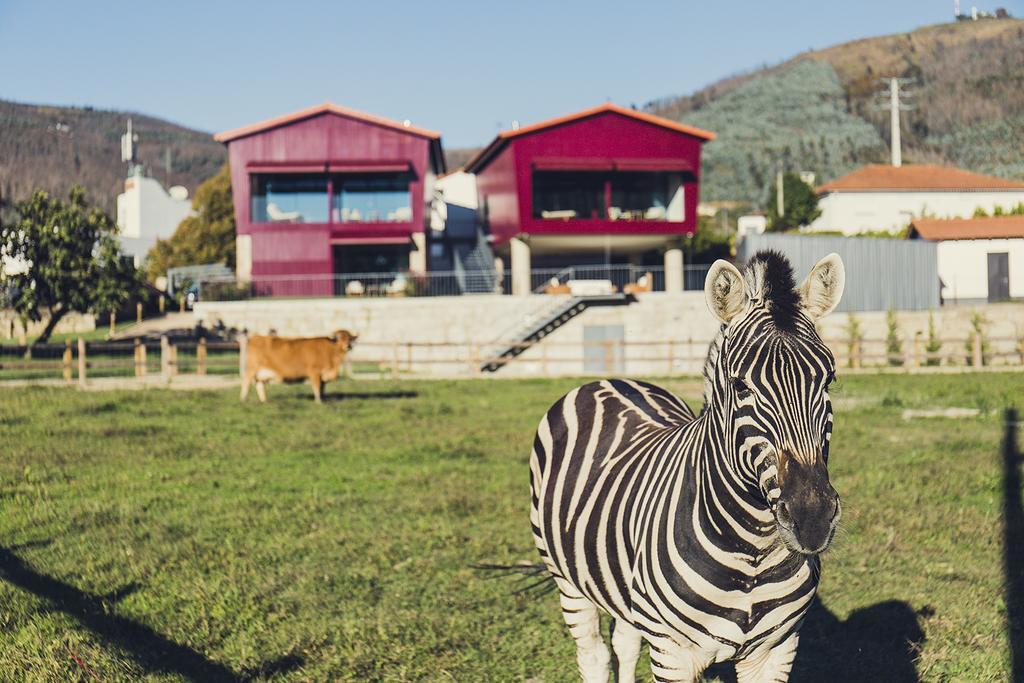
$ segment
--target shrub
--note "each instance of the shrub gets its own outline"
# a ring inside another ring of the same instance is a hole
[[[965,343],[965,350],[967,353],[965,360],[968,365],[973,364],[974,360],[974,347],[975,339],[979,340],[981,352],[981,359],[982,365],[988,365],[991,363],[990,348],[986,331],[986,327],[990,322],[981,312],[975,311],[970,319],[971,331]]]
[[[902,352],[902,341],[899,335],[898,324],[898,320],[894,309],[889,309],[886,316],[887,331],[886,344],[887,359],[890,366],[902,366],[904,362]]]
[[[941,364],[941,359],[938,354],[941,352],[942,344],[937,331],[934,320],[933,312],[929,312],[928,329],[928,341],[925,347],[926,356],[925,365],[930,366],[937,366]]]
[[[860,345],[863,340],[863,334],[860,322],[858,318],[852,313],[848,313],[848,321],[845,330],[847,334],[848,367],[854,367],[855,356],[859,356]]]

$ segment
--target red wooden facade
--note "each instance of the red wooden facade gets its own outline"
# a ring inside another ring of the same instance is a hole
[[[227,144],[238,235],[251,237],[251,277],[288,275],[327,276],[338,271],[337,254],[348,245],[403,245],[414,251],[413,235],[424,233],[429,217],[429,201],[435,176],[445,171],[440,134],[329,104],[324,104],[271,120],[215,135],[215,139]],[[253,193],[259,177],[324,178],[323,213],[315,212],[319,219],[290,222],[285,211],[283,220],[259,220],[253,214]],[[345,177],[373,178],[400,175],[408,180],[408,209],[380,221],[370,214],[356,221],[341,221],[334,200],[336,182]],[[333,295],[331,278],[321,276],[317,284],[305,283],[304,295]],[[279,284],[274,293],[287,294]]]
[[[702,143],[715,138],[712,133],[608,103],[568,116],[501,133],[492,143],[467,164],[466,171],[476,174],[480,217],[498,247],[517,235],[541,236],[618,235],[676,237],[695,231]],[[556,219],[536,217],[534,180],[538,171],[609,172],[649,171],[677,174],[682,184],[682,215],[677,220],[645,220],[643,216],[628,220],[612,220],[607,212],[610,190],[606,189],[603,217],[569,215],[571,211]]]

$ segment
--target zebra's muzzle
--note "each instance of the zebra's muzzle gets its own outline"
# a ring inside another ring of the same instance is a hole
[[[829,482],[827,470],[823,462],[804,464],[793,458],[787,458],[785,474],[780,483],[781,493],[773,508],[780,536],[787,547],[796,552],[807,555],[816,555],[827,549],[833,539],[841,514],[841,506],[838,494]]]

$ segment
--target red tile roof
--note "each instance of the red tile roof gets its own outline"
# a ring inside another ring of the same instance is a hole
[[[235,139],[292,123],[325,113],[330,113],[409,133],[418,136],[436,140],[440,140],[440,133],[412,126],[406,126],[404,123],[354,110],[328,102],[322,104],[235,129],[215,134],[214,139],[219,142],[226,143]]]
[[[609,102],[570,114],[546,120],[533,124],[500,132],[492,142],[465,164],[464,169],[468,172],[474,172],[479,165],[507,140],[519,137],[607,112],[614,113],[709,141],[717,138],[715,133],[665,118],[627,108]]]
[[[1024,216],[1016,215],[962,219],[915,219],[910,226],[909,236],[935,241],[956,240],[1024,238]]]
[[[868,165],[838,179],[820,186],[815,190],[819,194],[834,192],[895,191],[951,191],[1024,190],[1024,182],[1011,180],[969,172],[957,168],[920,164],[897,167],[886,165]]]

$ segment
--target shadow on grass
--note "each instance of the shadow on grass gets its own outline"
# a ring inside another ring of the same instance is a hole
[[[350,392],[324,393],[322,397],[324,402],[344,401],[349,399],[368,400],[372,400],[377,399],[384,400],[406,398],[417,398],[420,394],[415,391],[386,391],[384,392]]]
[[[800,644],[791,674],[791,681],[827,681],[831,683],[860,683],[868,681],[884,681],[888,683],[916,683],[920,680],[915,667],[916,652],[925,639],[918,619],[931,613],[929,608],[916,613],[907,603],[895,600],[883,602],[855,611],[843,622],[815,599],[800,631]],[[734,683],[736,679],[733,665],[717,665],[708,672],[708,676],[716,676],[727,683]]]
[[[37,572],[8,548],[0,548],[0,578],[49,602],[54,610],[60,611],[74,618],[99,637],[127,652],[138,665],[151,673],[157,672],[181,675],[191,680],[214,681],[246,681],[258,676],[266,676],[289,672],[303,666],[303,658],[290,655],[263,664],[255,670],[238,673],[223,665],[210,660],[200,653],[169,639],[143,624],[108,612],[108,604],[122,599],[138,588],[134,583],[106,595],[92,595],[61,581]]]
[[[1005,586],[1005,601],[1007,609],[1008,633],[1011,667],[1011,681],[1021,681],[1024,676],[1024,503],[1022,499],[1020,465],[1021,457],[1017,440],[1017,431],[1020,419],[1018,411],[1011,407],[1004,412],[1004,425],[1005,429],[1002,447],[1003,464],[1003,535]]]

